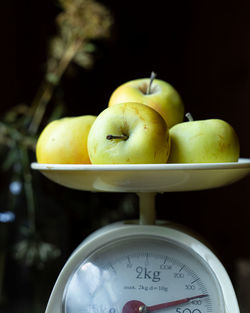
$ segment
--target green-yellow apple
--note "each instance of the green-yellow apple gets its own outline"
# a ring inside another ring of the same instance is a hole
[[[151,73],[151,78],[144,78],[140,79],[132,80],[123,84],[114,90],[109,100],[109,106],[119,103],[128,102],[135,102],[142,103],[151,107],[161,114],[170,129],[174,125],[183,121],[184,117],[184,105],[182,100],[179,94],[173,86],[163,80],[155,79],[155,74]]]
[[[87,140],[90,129],[97,116],[87,115],[83,116],[71,117],[67,117],[50,122],[41,133],[38,139],[36,147],[36,157],[38,163],[63,164],[90,164],[87,147]]]
[[[209,163],[232,162],[237,162],[240,154],[240,146],[238,137],[231,125],[224,121],[219,119],[208,119],[206,120],[188,121],[176,125],[170,129],[171,146],[171,150],[168,162],[171,163]]]
[[[168,128],[163,118],[153,109],[141,103],[131,103],[129,102],[115,105],[107,108],[98,115],[90,130],[88,138],[88,150],[90,158],[92,164],[135,164],[166,163],[169,155],[170,147],[169,133]]]

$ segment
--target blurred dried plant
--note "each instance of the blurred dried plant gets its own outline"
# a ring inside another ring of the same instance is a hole
[[[47,65],[47,71],[43,82],[31,106],[31,110],[33,118],[29,126],[29,130],[32,134],[36,133],[39,126],[47,105],[51,98],[55,87],[60,81],[63,74],[72,61],[83,67],[88,68],[92,65],[93,61],[92,53],[94,48],[93,40],[108,37],[110,33],[110,29],[112,22],[112,18],[109,11],[101,4],[93,0],[58,0],[63,10],[57,17],[58,31],[58,35],[51,40]]]
[[[112,17],[108,9],[101,4],[93,0],[57,0],[62,10],[56,20],[58,28],[56,36],[50,40],[46,69],[44,77],[32,103],[30,104],[18,104],[5,114],[0,121],[0,156],[4,155],[1,167],[1,171],[8,171],[11,178],[10,184],[16,183],[17,189],[9,188],[12,200],[22,192],[24,193],[26,200],[28,232],[27,229],[24,236],[25,239],[20,241],[15,248],[16,257],[23,260],[27,265],[34,265],[34,261],[40,266],[48,259],[58,256],[58,253],[52,253],[54,248],[41,241],[37,241],[35,212],[34,187],[32,181],[32,174],[30,170],[30,163],[34,156],[35,147],[38,131],[54,92],[59,84],[63,75],[73,61],[83,68],[90,68],[94,61],[92,54],[95,48],[94,40],[102,38],[108,38],[112,23]],[[60,104],[52,110],[53,118],[59,118],[61,111]]]

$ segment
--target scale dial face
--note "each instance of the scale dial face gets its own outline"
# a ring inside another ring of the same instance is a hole
[[[159,237],[145,236],[128,236],[123,239],[118,239],[95,250],[78,266],[71,276],[65,288],[62,312],[67,313],[142,313],[146,312],[177,313],[225,313],[223,299],[220,287],[212,270],[202,258],[191,249],[171,241]]]

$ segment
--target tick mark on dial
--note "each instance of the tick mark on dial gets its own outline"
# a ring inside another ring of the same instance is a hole
[[[115,269],[111,263],[110,262],[110,267],[113,271],[116,275],[117,273]]]
[[[198,278],[196,279],[192,282],[190,283],[193,284],[199,280],[201,278]]]
[[[182,271],[185,266],[184,264],[179,271],[180,273]]]

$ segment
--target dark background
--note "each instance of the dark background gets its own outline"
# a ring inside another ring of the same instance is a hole
[[[156,0],[152,2],[126,0],[128,1],[102,1],[111,11],[114,17],[112,36],[106,41],[97,43],[96,61],[92,70],[80,70],[74,78],[65,75],[62,82],[68,115],[98,114],[104,109],[113,90],[122,83],[136,78],[149,77],[151,70],[155,71],[160,79],[170,82],[179,92],[184,100],[186,111],[191,111],[195,119],[220,118],[229,122],[235,129],[240,139],[242,158],[250,156],[250,29],[250,4],[246,1],[162,1]],[[63,253],[59,261],[51,264],[42,272],[30,270],[18,264],[10,257],[6,268],[5,289],[6,299],[2,311],[15,313],[32,307],[35,300],[38,304],[32,312],[42,312],[58,272],[70,253],[88,233],[102,225],[126,217],[137,217],[137,200],[135,195],[99,193],[95,194],[70,190],[40,178],[39,183],[48,197],[39,199],[42,220],[41,224],[46,225],[44,215],[48,215],[54,222],[54,227],[50,234],[53,242],[55,238]],[[185,193],[159,194],[156,201],[158,217],[184,224],[198,232],[207,239],[217,252],[229,272],[239,297],[243,312],[249,312],[246,308],[246,300],[243,296],[239,266],[242,261],[250,262],[249,192],[250,177],[232,185],[214,190]],[[3,113],[18,103],[31,102],[42,79],[47,50],[48,38],[56,32],[54,19],[59,10],[54,1],[23,1],[0,2],[1,56],[1,97],[0,112]],[[36,294],[33,287],[39,283],[44,288]],[[81,213],[79,208],[82,201],[85,206],[85,214]],[[125,207],[123,201],[135,209]],[[87,212],[91,207],[92,213]],[[48,233],[46,239],[50,240]]]

